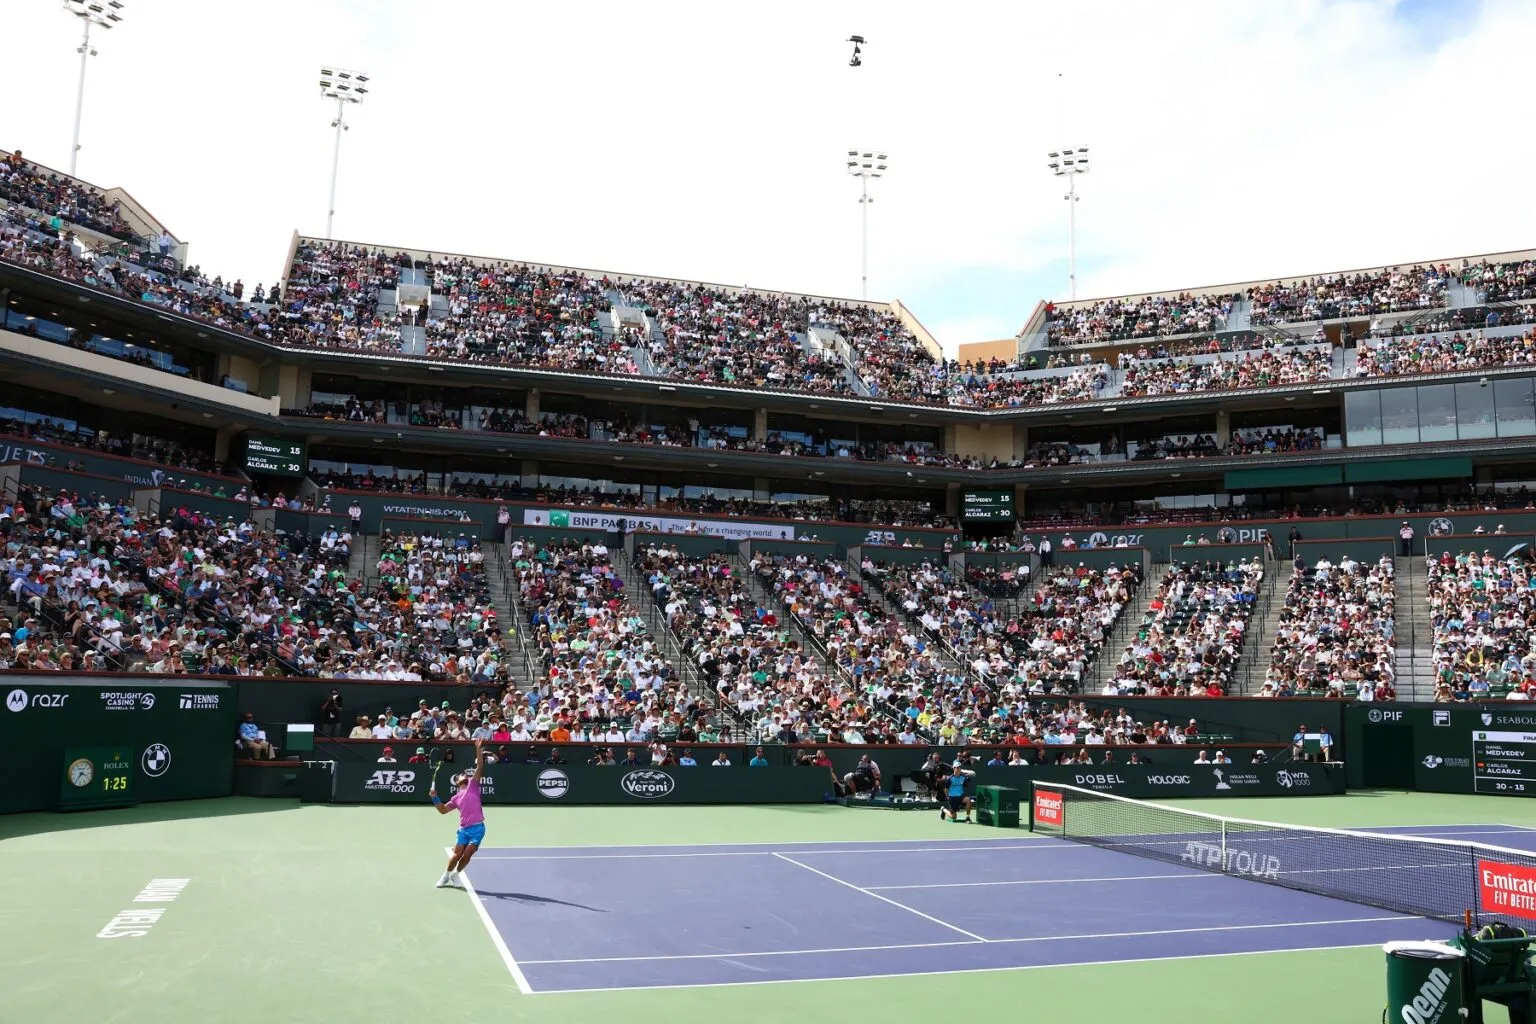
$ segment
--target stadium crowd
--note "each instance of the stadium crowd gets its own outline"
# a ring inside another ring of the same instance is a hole
[[[1395,580],[1393,559],[1384,556],[1374,564],[1362,563],[1347,555],[1335,562],[1323,557],[1312,566],[1296,565],[1274,635],[1271,659],[1260,696],[1312,695],[1346,697],[1363,701],[1395,700]]]
[[[1241,652],[1245,630],[1264,576],[1264,565],[1258,558],[1225,564],[1218,560],[1175,563],[1164,576],[1134,639],[1126,648],[1104,689],[1106,693],[1170,696],[1224,696],[1229,692],[1234,668]]]
[[[1408,335],[1383,338],[1371,344],[1362,343],[1357,350],[1355,372],[1356,377],[1380,377],[1407,374],[1435,373],[1536,363],[1536,331],[1527,331],[1521,334],[1489,337],[1484,333],[1422,336]]]
[[[1238,294],[1195,295],[1184,293],[1178,295],[1155,295],[1133,298],[1103,300],[1087,306],[1062,307],[1051,305],[1047,308],[1049,344],[1057,346],[1224,330]]]
[[[1447,285],[1453,276],[1448,266],[1391,267],[1371,273],[1335,274],[1300,280],[1275,282],[1250,289],[1247,296],[1251,304],[1251,322],[1256,325],[1312,321],[1404,311],[1426,310],[1446,305]]]
[[[1432,620],[1437,700],[1470,699],[1493,697],[1528,700],[1536,694],[1536,652],[1531,645],[1536,618],[1531,595],[1536,586],[1530,563],[1519,557],[1499,558],[1489,551],[1446,553],[1427,557],[1426,568],[1428,597]]]

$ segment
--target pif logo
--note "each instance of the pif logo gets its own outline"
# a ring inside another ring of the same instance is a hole
[[[1400,710],[1388,710],[1376,708],[1372,708],[1367,715],[1368,720],[1372,723],[1377,723],[1401,721],[1403,717],[1404,712]]]
[[[621,779],[621,787],[624,792],[639,799],[649,800],[663,798],[676,790],[676,781],[667,773],[651,769],[643,769],[630,772]]]
[[[540,795],[547,799],[554,800],[562,798],[566,795],[570,787],[569,778],[563,771],[553,768],[547,768],[539,773],[536,782],[537,789]]]

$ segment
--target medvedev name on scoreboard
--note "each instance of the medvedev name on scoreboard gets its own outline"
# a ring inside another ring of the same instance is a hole
[[[305,444],[301,442],[251,437],[246,442],[245,468],[252,471],[286,475],[302,475],[306,469]]]
[[[961,497],[961,514],[963,519],[1012,519],[1014,514],[1014,495],[1012,491],[1003,490],[993,491],[963,491]]]

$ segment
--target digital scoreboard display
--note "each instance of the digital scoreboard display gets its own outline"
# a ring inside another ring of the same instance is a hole
[[[986,491],[963,491],[961,495],[961,517],[963,521],[1001,521],[1014,519],[1014,492],[1010,490],[988,490]]]
[[[251,436],[247,439],[244,466],[248,472],[290,476],[303,476],[307,469],[307,452],[305,442]]]
[[[1536,795],[1536,732],[1476,731],[1473,735],[1474,792],[1506,795],[1521,794]]]

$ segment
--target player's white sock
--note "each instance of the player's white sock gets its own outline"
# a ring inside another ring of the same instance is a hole
[[[451,883],[451,872],[445,871],[437,882],[436,887],[448,887]]]

